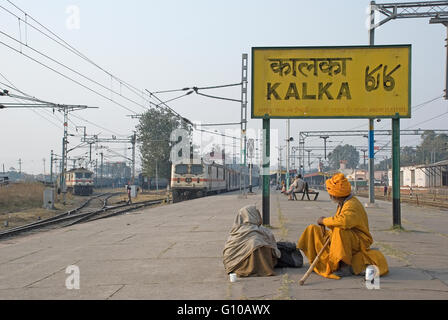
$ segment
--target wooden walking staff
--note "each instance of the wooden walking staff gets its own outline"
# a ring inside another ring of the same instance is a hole
[[[313,271],[314,268],[317,263],[318,262],[321,255],[327,246],[329,245],[331,236],[330,238],[329,236],[328,238],[319,252],[312,263],[307,271],[304,275],[299,281],[299,285],[303,285],[307,279]],[[325,235],[325,226],[321,226],[324,237]]]

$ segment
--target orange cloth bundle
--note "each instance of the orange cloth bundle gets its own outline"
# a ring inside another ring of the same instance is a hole
[[[326,180],[326,185],[328,193],[333,196],[338,197],[345,197],[351,194],[351,186],[347,179],[346,178],[343,173],[337,173],[339,174],[335,174],[331,179]]]

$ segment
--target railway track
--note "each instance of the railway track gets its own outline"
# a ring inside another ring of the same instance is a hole
[[[411,197],[401,195],[400,198],[400,202],[413,204],[419,206],[426,206],[439,208],[444,209],[448,209],[448,202],[437,199],[438,200],[433,200],[427,197],[423,197],[418,195],[414,195],[414,197],[410,198]],[[390,196],[379,195],[375,195],[375,199],[391,202],[391,200]],[[368,198],[368,194],[360,193],[358,193],[357,196]]]
[[[45,231],[74,225],[79,223],[86,222],[118,215],[134,210],[148,206],[163,203],[164,199],[146,201],[130,204],[123,204],[108,206],[107,201],[112,197],[122,193],[105,193],[90,198],[78,208],[62,213],[47,219],[34,222],[29,224],[6,230],[7,231],[0,232],[0,240],[21,234],[31,234],[37,232]]]

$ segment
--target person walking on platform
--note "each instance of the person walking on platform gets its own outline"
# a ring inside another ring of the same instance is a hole
[[[326,181],[326,187],[331,199],[338,204],[337,210],[335,215],[331,217],[320,217],[317,222],[318,225],[311,225],[307,227],[301,236],[297,244],[297,248],[303,251],[311,263],[316,257],[328,239],[330,237],[330,242],[321,255],[314,269],[316,273],[327,278],[336,279],[353,274],[357,275],[362,273],[365,269],[367,265],[376,265],[379,269],[381,275],[388,274],[388,265],[384,255],[378,250],[368,248],[374,242],[369,230],[368,218],[365,209],[359,200],[351,194],[351,185],[342,173],[338,173]],[[326,226],[330,230],[325,230]]]

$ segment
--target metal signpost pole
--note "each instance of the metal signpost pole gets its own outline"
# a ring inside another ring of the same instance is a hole
[[[290,119],[287,119],[287,144],[286,149],[287,147],[286,154],[286,187],[288,190],[289,186],[289,165],[290,147]]]
[[[397,117],[392,119],[392,164],[393,162],[392,171],[392,194],[393,222],[393,226],[401,227],[401,215],[400,192],[400,119],[397,114]]]
[[[262,200],[262,219],[264,225],[270,225],[270,164],[270,119],[266,116],[263,120],[263,164],[262,177],[263,181]]]

